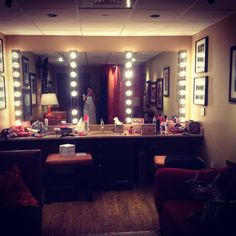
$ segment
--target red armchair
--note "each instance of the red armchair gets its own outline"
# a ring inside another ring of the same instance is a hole
[[[164,236],[202,236],[219,235],[216,233],[212,233],[214,230],[205,227],[201,224],[190,220],[188,218],[191,214],[202,210],[204,203],[193,199],[193,198],[190,192],[190,186],[185,181],[189,179],[193,179],[196,175],[197,171],[195,170],[180,169],[174,168],[164,168],[156,171],[155,176],[155,205],[159,215],[159,220],[161,235]],[[204,170],[201,170],[201,176],[202,180],[207,180],[212,181],[217,172],[209,168]],[[221,169],[218,171],[222,173],[220,180],[220,186],[225,184],[225,169]]]

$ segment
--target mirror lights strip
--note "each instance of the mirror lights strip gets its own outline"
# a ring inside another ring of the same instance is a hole
[[[14,99],[14,107],[15,113],[14,111],[15,117],[15,125],[21,125],[22,123],[23,114],[22,109],[22,98],[21,100],[22,94],[22,85],[21,81],[20,62],[20,50],[14,50],[16,49],[12,50],[12,69],[13,81]]]
[[[125,117],[126,123],[131,123],[132,121],[132,112],[133,114],[132,97],[133,92],[132,89],[132,84],[133,72],[132,67],[133,55],[132,51],[125,51],[126,62],[125,63],[125,70],[124,74],[125,82],[125,90],[124,88],[125,94]]]
[[[177,87],[178,105],[178,111],[179,121],[181,122],[185,122],[186,118],[186,87],[187,69],[187,50],[180,50],[178,53],[178,76],[179,78],[177,82]]]
[[[70,84],[71,90],[70,88],[71,94],[71,120],[73,124],[77,124],[78,122],[78,113],[79,115],[78,108],[78,71],[77,66],[78,68],[77,61],[77,51],[75,50],[71,50],[69,51],[70,59]]]

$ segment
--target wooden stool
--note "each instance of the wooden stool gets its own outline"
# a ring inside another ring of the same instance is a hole
[[[154,156],[154,164],[155,170],[156,170],[165,166],[165,163],[166,155],[158,155]]]
[[[88,201],[92,201],[92,190],[93,168],[93,162],[92,155],[89,153],[76,153],[76,155],[72,156],[63,156],[58,153],[53,153],[55,154],[50,154],[48,155],[46,160],[47,174],[48,178],[47,179],[47,202],[50,203],[50,198],[52,193],[53,183],[53,168],[58,167],[70,167],[75,168],[76,177],[76,184],[78,180],[77,178],[82,174],[86,182],[87,194],[87,199]]]

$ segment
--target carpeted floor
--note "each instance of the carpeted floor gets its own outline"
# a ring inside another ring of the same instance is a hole
[[[135,235],[150,236],[157,235],[156,231],[158,231],[158,216],[155,209],[153,194],[153,187],[144,187],[135,188],[132,190],[126,191],[103,191],[94,193],[94,200],[90,203],[86,201],[54,202],[49,205],[44,205],[43,212],[43,236],[96,236],[120,236],[124,235],[131,236]]]

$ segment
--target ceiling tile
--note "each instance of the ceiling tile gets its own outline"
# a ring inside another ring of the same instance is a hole
[[[74,31],[66,30],[42,30],[43,35],[56,35],[61,36],[59,35],[72,36],[79,36],[83,35],[81,33],[81,31],[77,31],[73,30]]]
[[[58,22],[52,21],[34,21],[35,25],[42,30],[67,30],[65,31],[74,30],[80,30],[80,24],[78,22],[70,21],[63,21],[58,24]]]

